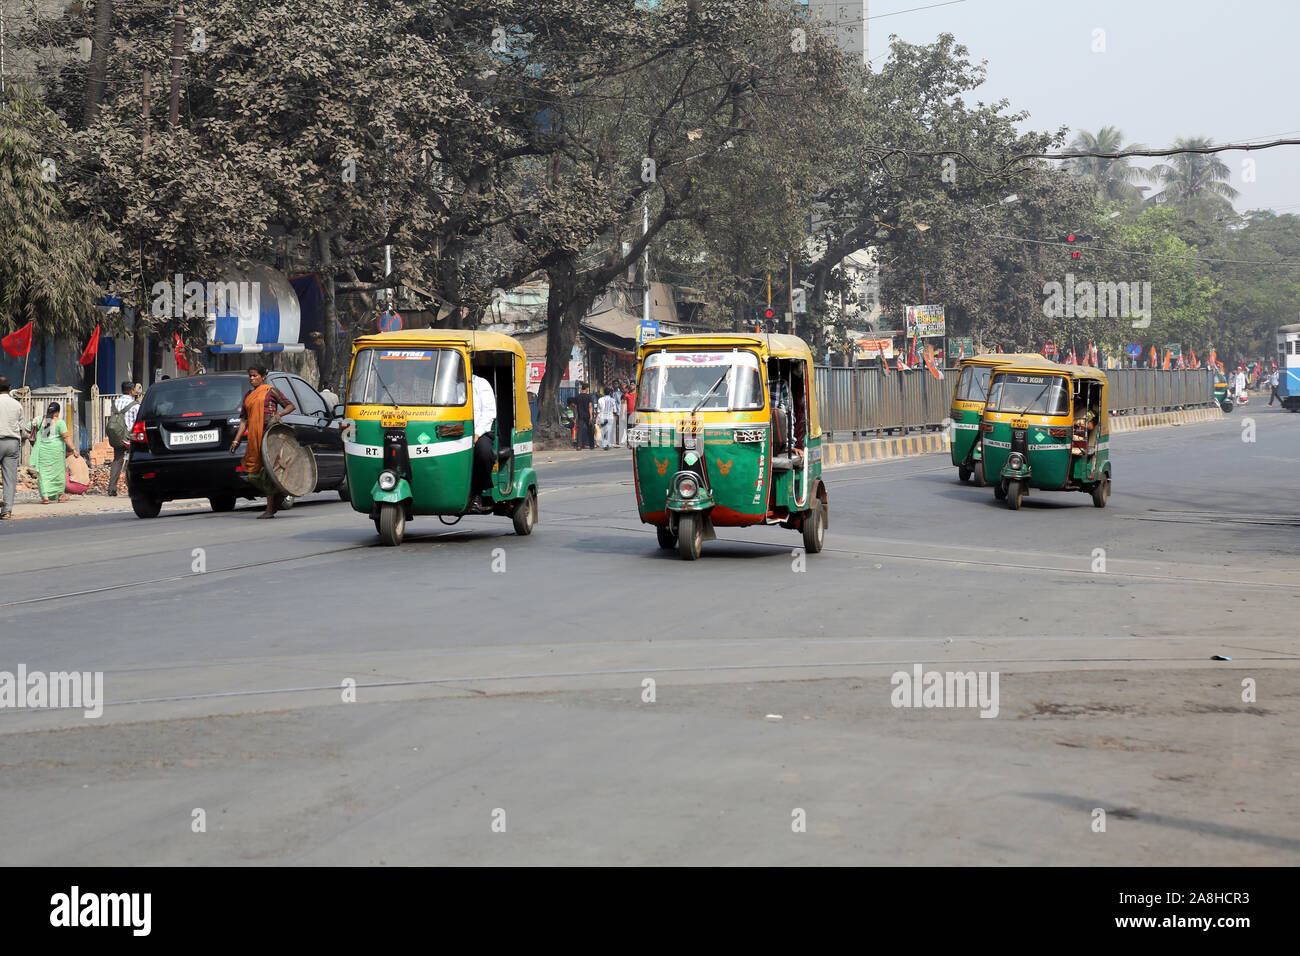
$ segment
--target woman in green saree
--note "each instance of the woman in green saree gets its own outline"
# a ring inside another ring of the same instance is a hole
[[[80,457],[72,443],[66,423],[62,420],[59,403],[51,402],[44,417],[35,419],[31,424],[34,445],[30,463],[38,474],[38,482],[42,505],[54,500],[66,500],[66,456],[68,452],[74,457]]]

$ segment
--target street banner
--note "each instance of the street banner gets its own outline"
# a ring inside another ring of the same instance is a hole
[[[878,355],[888,358],[893,357],[893,337],[868,338],[855,338],[856,359],[866,360],[874,358]]]
[[[966,357],[973,357],[975,353],[973,338],[969,337],[953,337],[948,340],[948,352],[949,366],[954,366],[962,359]]]
[[[937,305],[906,306],[906,333],[908,337],[941,337],[946,334],[945,330],[944,307]]]
[[[655,338],[659,337],[659,322],[656,320],[643,320],[638,324],[637,341],[638,345]]]
[[[33,323],[29,321],[26,325],[0,340],[0,344],[7,353],[15,358],[27,355],[31,348],[33,328]]]

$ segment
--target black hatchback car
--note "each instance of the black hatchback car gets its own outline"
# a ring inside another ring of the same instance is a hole
[[[243,400],[250,388],[246,371],[168,379],[153,385],[145,395],[131,433],[128,485],[135,514],[142,518],[157,517],[164,501],[207,497],[214,512],[232,511],[238,498],[254,498],[260,494],[247,482],[241,463],[242,449],[233,455],[229,449],[239,425]],[[295,411],[281,419],[294,429],[298,442],[314,452],[318,474],[316,491],[336,489],[343,500],[348,498],[341,423],[317,391],[298,375],[271,371],[267,380],[295,404]]]

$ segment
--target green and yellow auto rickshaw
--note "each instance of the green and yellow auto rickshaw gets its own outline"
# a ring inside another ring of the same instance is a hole
[[[516,534],[529,535],[538,519],[537,480],[532,461],[532,429],[523,348],[511,337],[494,333],[448,330],[416,330],[368,335],[355,340],[346,397],[344,443],[352,508],[371,517],[384,544],[395,546],[403,541],[407,521],[422,515],[459,518],[466,514],[490,514],[512,518]]]
[[[641,522],[655,525],[660,548],[677,550],[687,561],[699,558],[703,541],[716,538],[714,528],[768,524],[801,531],[806,552],[822,550],[828,517],[826,488],[822,481],[822,445],[811,351],[801,339],[787,335],[717,335],[658,337],[639,349],[636,422],[628,429]]]
[[[1213,378],[1213,393],[1215,401],[1224,413],[1231,413],[1234,407],[1233,397],[1229,394],[1229,385],[1228,378],[1225,372],[1216,367],[1212,370]]]
[[[1111,473],[1108,446],[1107,378],[1101,370],[1089,367],[1052,366],[1037,363],[996,368],[992,373],[980,434],[986,478],[994,484],[995,496],[1017,510],[1030,489],[1079,491],[1091,494],[1094,506],[1104,508],[1110,492]]]
[[[982,457],[978,441],[981,417],[984,410],[990,374],[994,368],[1015,365],[1043,363],[1054,365],[1051,361],[1035,353],[991,353],[963,359],[958,366],[960,370],[951,403],[950,414],[952,425],[950,436],[950,451],[952,464],[957,467],[959,480],[964,483],[974,477],[978,485],[984,485]]]

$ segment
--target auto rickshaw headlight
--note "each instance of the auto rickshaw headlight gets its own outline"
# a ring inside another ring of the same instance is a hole
[[[698,491],[698,484],[695,478],[688,476],[684,476],[678,480],[677,487],[677,491],[679,496],[685,499],[689,499],[695,497]]]
[[[1025,461],[1024,456],[1018,452],[1013,452],[1008,457],[1008,464],[1010,468],[1018,470],[1024,467]]]
[[[398,476],[392,470],[386,470],[381,472],[378,478],[378,484],[381,490],[387,492],[393,491],[396,487],[398,482]]]

